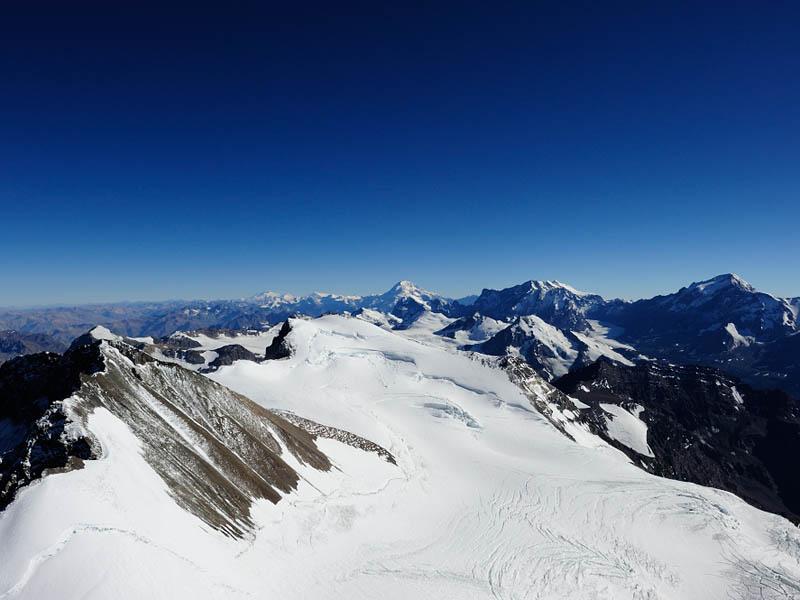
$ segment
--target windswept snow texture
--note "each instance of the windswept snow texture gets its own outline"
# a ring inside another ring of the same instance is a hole
[[[0,518],[0,536],[5,554],[0,562],[0,598],[340,598],[349,600],[427,598],[513,599],[663,599],[797,598],[800,593],[800,533],[787,520],[755,509],[729,493],[652,476],[632,465],[622,453],[598,441],[592,445],[571,441],[538,412],[531,397],[540,387],[529,382],[525,392],[511,381],[506,370],[452,349],[437,347],[352,317],[329,316],[311,321],[292,320],[289,340],[294,351],[288,359],[257,363],[241,360],[208,376],[270,408],[290,411],[370,440],[390,452],[397,465],[329,438],[316,440],[335,467],[323,472],[287,460],[301,476],[297,489],[277,504],[257,502],[251,510],[257,533],[246,539],[227,538],[175,504],[160,478],[150,469],[130,428],[102,407],[90,415],[88,425],[108,451],[102,460],[90,461],[83,470],[51,476],[24,491]]]

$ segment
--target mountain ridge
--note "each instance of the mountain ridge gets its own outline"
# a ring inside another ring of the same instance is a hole
[[[466,319],[460,324],[444,324],[447,336],[474,347],[489,340],[475,339],[481,329],[466,323],[471,316],[492,319],[491,328],[481,330],[498,336],[497,323],[512,326],[516,318],[536,316],[568,338],[580,338],[571,345],[588,349],[592,356],[631,347],[637,355],[683,363],[696,363],[723,368],[757,386],[779,386],[800,397],[800,344],[793,335],[799,331],[800,300],[781,298],[759,291],[735,273],[725,273],[705,280],[694,282],[672,293],[634,301],[611,299],[579,290],[556,280],[532,280],[500,290],[486,288],[466,305],[401,279],[386,292],[364,296],[316,293],[305,296],[266,292],[244,300],[196,301],[182,304],[80,307],[61,313],[57,311],[0,313],[0,326],[18,330],[26,335],[46,334],[57,344],[64,344],[94,324],[101,324],[130,337],[165,337],[175,332],[209,329],[264,330],[296,315],[315,317],[328,313],[358,314],[370,310],[390,316],[394,328],[407,329],[427,313],[438,313],[448,319]],[[507,344],[505,350],[516,353],[526,340],[515,333],[516,342]],[[567,370],[574,365],[571,351],[562,360]],[[540,327],[527,330],[531,340],[544,330]],[[496,355],[501,339],[497,339],[489,345]]]

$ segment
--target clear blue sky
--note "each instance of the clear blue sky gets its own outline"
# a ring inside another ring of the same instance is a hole
[[[800,296],[800,3],[720,2],[319,3],[292,10],[284,3],[218,5],[218,9],[129,6],[21,2],[4,8],[0,28],[0,305],[251,295],[264,289],[363,293],[383,290],[402,278],[453,296],[536,278],[555,278],[607,296],[645,297],[723,272],[736,271],[762,290]]]

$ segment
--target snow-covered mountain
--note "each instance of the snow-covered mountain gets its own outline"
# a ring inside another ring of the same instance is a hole
[[[339,312],[356,310],[363,298],[359,296],[347,296],[321,292],[317,292],[304,296],[295,296],[291,294],[280,294],[273,292],[263,292],[246,300],[257,304],[262,308],[276,312],[306,314],[310,316],[316,316],[330,312]]]
[[[607,336],[607,331],[595,322],[587,321],[584,331],[564,330],[552,325],[540,317],[533,315],[518,317],[510,324],[482,343],[465,345],[464,349],[476,351],[495,356],[509,355],[522,357],[549,381],[565,374],[575,367],[587,365],[603,356],[626,365],[632,365],[631,359],[636,358],[638,353],[631,347],[620,343]]]
[[[800,355],[795,354],[800,347],[799,331],[795,306],[791,301],[758,291],[736,274],[726,274],[687,286],[676,293],[630,303],[608,303],[595,313],[595,317],[620,327],[618,339],[635,347],[643,354],[677,363],[717,366],[759,387],[777,386],[800,398]]]
[[[645,336],[647,331],[653,330],[653,320],[659,320],[659,336],[670,335],[674,337],[697,336],[703,338],[702,342],[713,347],[718,341],[729,337],[748,336],[760,342],[771,341],[779,337],[798,331],[795,310],[789,300],[776,297],[756,290],[736,274],[724,274],[705,281],[694,283],[673,294],[613,307],[608,312],[608,318],[614,318],[625,328],[629,335]]]
[[[161,479],[176,503],[210,526],[228,535],[241,536],[253,528],[249,507],[259,498],[275,502],[298,485],[300,475],[292,465],[302,464],[327,471],[332,463],[314,444],[314,439],[287,421],[206,378],[174,364],[159,361],[103,327],[77,339],[63,356],[39,354],[10,361],[0,368],[0,391],[3,401],[1,417],[5,423],[3,460],[0,464],[0,507],[7,505],[22,488],[54,469],[71,470],[84,467],[86,460],[102,458],[107,451],[103,446],[102,431],[95,430],[90,422],[97,413],[107,414],[120,422],[135,437],[143,458]]]
[[[289,294],[279,294],[272,292],[266,292],[248,299],[267,309],[284,314],[300,314],[314,317],[330,313],[354,312],[367,309],[394,315],[400,318],[412,319],[424,310],[432,310],[438,312],[448,312],[455,301],[419,287],[409,281],[404,280],[397,283],[384,293],[364,296],[353,295],[345,296],[319,292],[306,296],[299,297]]]
[[[567,285],[557,281],[532,281],[501,290],[484,289],[470,307],[476,312],[496,319],[507,320],[519,316],[537,316],[553,326],[566,330],[583,329],[586,325],[585,319],[592,308],[605,302],[600,296],[581,292]]]
[[[215,329],[236,330],[263,329],[279,323],[293,315],[317,316],[330,313],[356,312],[366,308],[413,318],[426,309],[461,315],[463,306],[443,296],[425,290],[407,281],[400,281],[384,293],[364,296],[331,294],[318,292],[303,297],[286,293],[266,292],[247,298],[235,300],[200,300],[89,305],[83,306],[22,309],[0,309],[0,329],[14,330],[19,335],[43,334],[52,337],[55,343],[65,347],[76,337],[95,325],[102,325],[124,336],[163,338],[177,331],[191,331]]]
[[[61,344],[97,322],[127,336],[165,338],[177,331],[265,331],[293,315],[362,314],[366,320],[394,329],[413,330],[424,337],[438,331],[440,336],[475,351],[526,356],[550,377],[601,356],[634,360],[645,357],[683,364],[699,364],[719,367],[758,387],[776,386],[800,398],[800,330],[798,323],[800,300],[778,298],[759,291],[733,273],[692,284],[673,294],[637,301],[605,300],[598,295],[582,292],[557,281],[532,281],[500,290],[484,289],[479,296],[455,301],[402,280],[385,293],[365,296],[318,293],[303,297],[269,292],[238,301],[196,301],[35,310],[0,313],[0,327],[14,328],[25,335],[45,333]],[[167,354],[178,352],[203,369],[210,364],[191,349],[167,349]],[[242,354],[242,349],[228,348],[226,354]]]
[[[689,285],[673,294],[632,302],[605,300],[599,296],[580,292],[560,282],[533,281],[501,290],[484,290],[469,309],[469,317],[454,322],[441,334],[453,337],[459,331],[466,332],[481,318],[491,318],[498,322],[507,322],[508,326],[480,344],[463,341],[464,348],[489,354],[522,356],[550,379],[604,356],[623,364],[644,358],[659,359],[681,364],[704,364],[725,370],[758,387],[778,387],[800,398],[800,331],[797,300],[778,298],[756,290],[736,274],[726,274]]]
[[[237,360],[205,376],[155,359],[130,342],[100,329],[76,343],[68,353],[16,359],[0,367],[0,381],[27,381],[0,388],[4,462],[42,476],[17,489],[13,500],[0,515],[0,596],[18,598],[216,598],[261,597],[302,598],[444,597],[451,598],[790,598],[800,592],[800,533],[787,519],[757,510],[730,493],[650,475],[601,438],[579,416],[589,405],[569,398],[517,358],[494,359],[430,344],[349,316],[327,316],[316,319],[292,319],[270,343],[272,360]],[[616,437],[629,440],[641,433],[634,416],[617,422]],[[69,460],[49,463],[55,447]],[[5,461],[10,449],[19,460]]]

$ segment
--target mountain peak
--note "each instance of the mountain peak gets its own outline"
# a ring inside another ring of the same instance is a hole
[[[412,298],[417,299],[438,297],[438,294],[421,288],[409,280],[402,280],[398,282],[383,295],[386,297],[391,297]]]
[[[412,282],[408,280],[401,280],[394,285],[390,290],[392,292],[413,292],[421,289]]]
[[[590,294],[576,289],[569,285],[557,280],[531,280],[527,282],[532,291],[537,290],[544,292],[550,291],[556,289],[562,289],[578,296],[585,296]]]
[[[116,341],[120,341],[122,337],[113,333],[107,328],[101,325],[97,325],[87,333],[96,340]]]
[[[695,290],[705,295],[711,295],[723,290],[733,288],[748,292],[754,292],[755,288],[750,284],[738,275],[734,273],[725,273],[704,281],[692,283],[687,289],[691,290]]]
[[[265,292],[252,296],[249,300],[256,302],[261,302],[270,305],[279,305],[279,304],[296,302],[298,298],[292,294],[286,293],[280,293],[272,291],[265,291]]]

